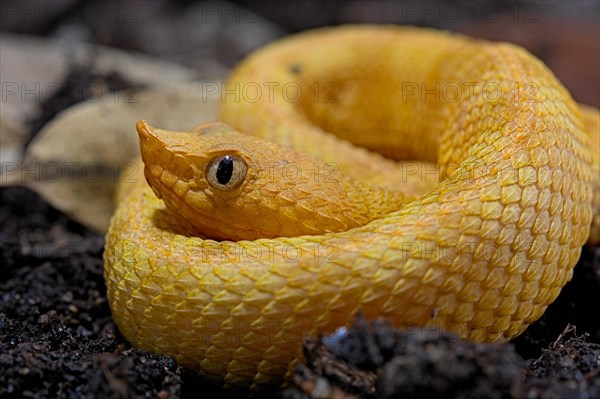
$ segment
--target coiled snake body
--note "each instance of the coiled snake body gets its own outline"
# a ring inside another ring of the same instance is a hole
[[[312,191],[318,193],[326,175],[312,171],[301,191],[277,179],[252,172],[262,157],[275,157],[270,165],[286,165],[276,147],[256,148],[253,140],[235,144],[227,141],[230,129],[224,125],[202,125],[187,137],[138,123],[146,175],[159,200],[145,181],[123,190],[106,239],[105,274],[112,313],[123,335],[138,347],[173,356],[177,361],[227,385],[257,388],[281,381],[300,355],[300,342],[306,334],[329,333],[348,322],[358,310],[370,318],[383,316],[398,326],[436,326],[476,341],[506,340],[516,336],[540,316],[568,282],[590,230],[598,188],[598,160],[590,149],[598,145],[598,110],[585,109],[583,119],[579,107],[543,63],[515,45],[477,41],[457,35],[414,28],[365,26],[323,29],[284,39],[256,52],[238,66],[228,80],[220,119],[240,131],[288,146],[328,163],[355,182],[370,178],[370,184],[402,191],[397,209],[373,216],[346,231],[341,222],[348,213],[325,198],[312,204],[317,213],[305,211]],[[312,233],[312,216],[328,213],[331,206],[341,227],[322,234]],[[426,182],[414,173],[434,164],[441,168],[438,181]],[[296,236],[284,228],[295,223],[308,226]],[[388,159],[420,159],[409,168]],[[269,231],[267,237],[253,240],[262,227]],[[281,210],[286,222],[277,222],[275,210]],[[370,193],[368,202],[379,203],[379,197]],[[245,169],[234,169],[241,158]]]

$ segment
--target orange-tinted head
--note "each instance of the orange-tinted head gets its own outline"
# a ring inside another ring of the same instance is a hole
[[[350,202],[358,199],[349,195],[348,179],[335,172],[334,167],[298,153],[289,148],[237,132],[227,125],[220,123],[202,124],[190,132],[176,132],[153,128],[141,120],[137,125],[146,179],[158,197],[162,198],[167,208],[178,218],[182,218],[196,229],[190,233],[221,240],[235,240],[322,233],[347,229],[365,223],[366,219],[353,209]]]

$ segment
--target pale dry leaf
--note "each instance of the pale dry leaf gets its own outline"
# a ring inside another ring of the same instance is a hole
[[[19,162],[23,154],[23,148],[27,139],[28,126],[27,121],[37,116],[41,104],[48,99],[60,88],[72,65],[88,65],[92,63],[95,72],[106,74],[110,72],[117,72],[124,80],[140,85],[168,84],[179,81],[192,81],[199,76],[198,71],[176,64],[140,54],[84,43],[38,38],[22,35],[3,33],[0,37],[0,83],[2,87],[2,95],[0,111],[0,162]],[[107,96],[112,97],[112,93],[99,93],[96,87],[83,86],[78,89],[91,91],[92,96]]]
[[[51,204],[77,221],[99,232],[105,232],[113,209],[113,192],[121,172],[132,174],[139,168],[133,161],[139,154],[138,138],[135,128],[136,121],[143,119],[154,125],[173,130],[189,130],[198,123],[216,120],[220,97],[217,92],[206,96],[206,87],[220,87],[220,82],[196,82],[147,89],[134,93],[118,93],[112,98],[107,97],[95,103],[84,102],[65,110],[43,128],[28,148],[23,163],[16,163],[7,169],[5,164],[5,174],[15,184],[24,185],[39,193]]]

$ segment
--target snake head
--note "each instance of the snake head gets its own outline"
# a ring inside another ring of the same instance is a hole
[[[139,121],[136,126],[140,140],[140,145],[142,157],[145,166],[144,171],[146,178],[158,197],[163,198],[168,188],[182,196],[186,190],[192,189],[197,191],[206,189],[211,186],[222,192],[234,191],[242,185],[248,176],[248,163],[252,163],[252,158],[247,150],[236,144],[223,144],[224,141],[239,143],[241,139],[231,140],[231,135],[238,135],[229,126],[219,123],[213,123],[199,126],[198,130],[187,132],[169,131],[152,127],[144,121]]]
[[[324,163],[286,147],[255,137],[240,133],[223,123],[202,124],[189,132],[177,132],[157,129],[140,120],[137,125],[146,180],[171,213],[193,227],[190,234],[221,240],[235,240],[304,235],[345,230],[367,223],[370,219],[368,204],[376,197],[380,206],[382,196],[336,172],[334,165]],[[404,197],[392,195],[389,199],[390,208],[397,207]]]
[[[236,212],[244,205],[240,201],[249,187],[248,183],[257,179],[257,169],[251,152],[244,148],[244,137],[225,124],[213,123],[202,125],[189,132],[169,131],[152,127],[144,121],[139,121],[136,126],[138,132],[145,176],[148,183],[156,195],[163,200],[167,208],[175,217],[185,219],[186,224],[195,226],[194,234],[214,238],[229,238],[222,233],[231,224],[231,219],[244,216]],[[227,209],[228,217],[222,217],[222,209]]]

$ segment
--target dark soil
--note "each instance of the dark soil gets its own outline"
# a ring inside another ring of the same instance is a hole
[[[0,239],[0,253],[3,260],[0,290],[0,397],[60,397],[64,398],[85,397],[178,397],[181,391],[180,369],[171,358],[149,354],[132,348],[119,337],[110,316],[102,272],[103,268],[102,254],[103,238],[86,230],[49,206],[33,192],[23,188],[0,189],[0,221],[2,228]]]
[[[575,333],[575,328],[569,325],[565,330],[538,359],[526,361],[518,355],[513,344],[479,344],[462,340],[451,334],[435,330],[394,330],[384,321],[369,322],[359,317],[350,330],[335,338],[329,337],[318,339],[308,337],[304,343],[305,365],[299,367],[294,375],[293,387],[284,391],[282,396],[287,399],[324,397],[409,398],[600,398],[600,345],[587,342],[587,335],[566,337]]]

